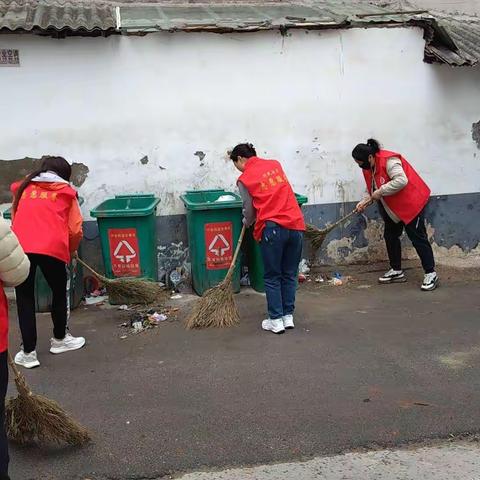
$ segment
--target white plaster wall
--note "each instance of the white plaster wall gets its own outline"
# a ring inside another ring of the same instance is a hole
[[[183,207],[177,196],[187,189],[219,187],[233,188],[237,176],[231,162],[225,159],[225,150],[240,141],[251,140],[258,148],[258,154],[282,160],[296,190],[309,196],[310,203],[328,203],[359,199],[364,189],[361,173],[349,156],[353,145],[374,134],[388,148],[401,151],[421,172],[437,195],[480,191],[480,153],[471,136],[472,123],[480,121],[480,70],[423,64],[424,43],[421,30],[400,28],[318,32],[294,31],[286,39],[277,32],[223,35],[207,34],[154,34],[143,37],[77,38],[58,40],[24,35],[0,36],[0,48],[20,48],[21,68],[0,68],[1,114],[0,159],[12,159],[58,153],[73,162],[84,162],[91,170],[80,194],[86,198],[85,213],[105,198],[120,192],[154,192],[162,198],[160,214],[182,213]],[[195,151],[206,153],[203,167]],[[146,154],[150,160],[146,166],[139,162]]]

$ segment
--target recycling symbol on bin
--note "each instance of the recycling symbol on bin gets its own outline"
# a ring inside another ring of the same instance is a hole
[[[130,263],[134,257],[135,258],[137,254],[133,248],[126,240],[121,240],[118,244],[114,252],[114,256],[122,263]]]
[[[230,245],[226,239],[223,234],[217,234],[213,239],[210,245],[209,246],[209,251],[220,257],[225,255],[226,251],[227,253],[230,248]]]

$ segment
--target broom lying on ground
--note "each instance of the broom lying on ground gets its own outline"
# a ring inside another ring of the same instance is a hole
[[[165,293],[158,283],[151,281],[138,278],[125,278],[109,279],[100,274],[78,257],[75,257],[77,261],[88,270],[103,283],[110,297],[120,299],[125,303],[142,304],[152,304],[158,301],[160,297]]]
[[[9,352],[8,354],[8,362],[15,375],[15,382],[18,393],[17,397],[9,399],[5,407],[6,418],[5,423],[7,435],[10,439],[23,444],[37,440],[46,443],[66,443],[72,445],[82,445],[90,441],[90,435],[86,428],[79,424],[64,411],[58,403],[43,396],[34,394],[27,384],[25,378],[16,366]]]
[[[310,224],[307,224],[306,229],[305,236],[310,242],[315,251],[319,249],[322,245],[326,237],[330,232],[343,223],[355,214],[357,213],[357,210],[353,210],[353,211],[341,218],[333,224],[329,225],[323,229],[320,229]]]
[[[236,263],[244,236],[246,228],[243,226],[231,264],[227,273],[223,281],[218,285],[207,290],[201,298],[195,304],[192,312],[186,321],[186,329],[198,329],[212,327],[229,327],[238,324],[240,320],[232,289],[232,279],[235,269]]]

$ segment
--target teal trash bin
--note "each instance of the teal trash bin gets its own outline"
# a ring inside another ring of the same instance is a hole
[[[194,291],[201,296],[206,290],[220,283],[224,278],[230,266],[242,227],[242,201],[237,194],[218,189],[219,190],[188,191],[180,196],[187,211],[187,224],[190,259],[192,271],[192,284]],[[238,263],[232,279],[232,285],[235,292],[240,291],[240,267]]]
[[[83,275],[83,270],[80,264],[73,260],[67,267],[67,302],[69,310],[73,310],[79,306],[84,296]],[[35,307],[37,313],[46,313],[51,311],[52,301],[52,292],[41,270],[38,268],[36,273],[35,282]],[[11,207],[3,212],[3,217],[8,220],[11,220]],[[84,204],[84,199],[80,196],[78,200],[80,205]],[[82,252],[82,244],[80,244],[78,251],[80,257]]]
[[[260,247],[259,243],[253,238],[253,227],[247,230],[245,244],[246,242],[246,251],[248,271],[250,283],[251,287],[255,290],[262,293],[265,291],[264,282],[264,270]],[[299,194],[295,194],[298,204],[301,206],[308,202],[308,198]]]
[[[135,194],[133,195],[119,195],[103,202],[91,211],[91,216],[97,219],[101,243],[106,278],[125,277],[139,277],[156,281],[158,273],[156,224],[156,212],[159,201],[153,194]]]

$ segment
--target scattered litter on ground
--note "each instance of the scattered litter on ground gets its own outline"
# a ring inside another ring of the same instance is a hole
[[[324,280],[323,276],[319,275],[321,276],[317,276],[315,279],[315,283],[323,283],[325,282],[325,278]]]
[[[129,310],[129,307],[126,305],[122,305],[118,307],[118,310]]]
[[[357,289],[368,289],[372,287],[372,285],[366,284],[362,285],[357,286]]]
[[[161,322],[165,321],[169,318],[164,314],[160,314],[157,312],[152,313],[154,314],[149,315],[148,320],[149,318],[149,322],[153,324],[157,324]]]
[[[298,280],[300,283],[304,283],[307,279],[307,276],[304,274],[300,273],[298,276]]]
[[[108,300],[108,296],[105,288],[98,288],[89,293],[85,298],[85,302],[84,300],[85,305],[98,305],[103,303],[107,301]]]
[[[175,300],[184,298],[181,296],[183,295],[178,294],[175,294],[171,296],[170,299]]]
[[[299,265],[299,273],[305,275],[309,273],[311,269],[310,268],[308,261],[306,259],[302,259]]]
[[[248,273],[247,273],[241,278],[240,283],[240,285],[243,286],[250,286],[250,281]]]
[[[148,310],[136,307],[130,307],[127,313],[125,312],[129,320],[122,322],[119,326],[121,329],[120,339],[124,339],[131,335],[138,334],[157,327],[162,323],[171,322],[176,320],[176,315],[179,310],[178,308],[168,307],[157,308]]]
[[[144,329],[143,324],[143,322],[139,320],[132,323],[132,327],[136,333],[137,333],[143,330]]]
[[[331,285],[336,286],[343,286],[352,281],[354,277],[348,276],[342,276],[342,274],[338,272],[334,272],[333,277],[327,282]]]
[[[85,300],[85,305],[98,305],[103,303],[107,301],[109,297],[106,295],[102,296],[95,296],[86,297]]]

